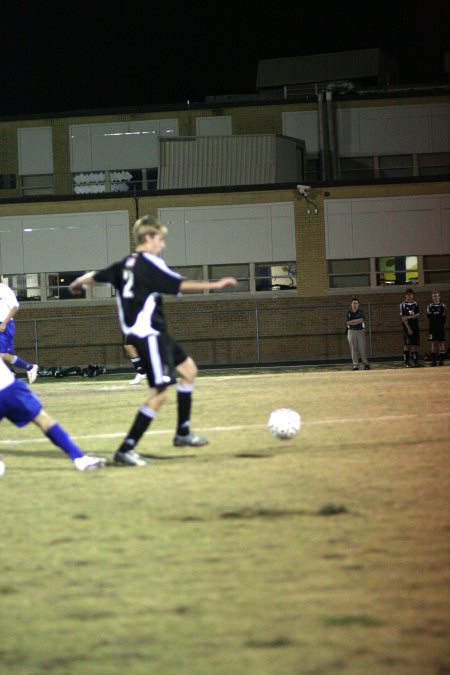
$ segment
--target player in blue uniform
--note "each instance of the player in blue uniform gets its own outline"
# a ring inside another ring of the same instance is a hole
[[[432,301],[427,308],[427,315],[429,323],[429,340],[431,343],[431,352],[432,366],[436,366],[437,361],[439,366],[443,366],[446,352],[446,336],[445,332],[446,312],[446,308],[445,304],[441,302],[439,291],[432,291]]]
[[[77,469],[81,471],[96,469],[105,465],[105,459],[84,454],[67,433],[56,421],[47,414],[38,398],[23,381],[16,379],[14,375],[0,358],[0,422],[4,417],[20,428],[31,422],[35,423],[48,438],[68,455]]]
[[[177,427],[173,442],[175,446],[203,446],[209,441],[194,434],[190,429],[192,396],[197,370],[196,362],[168,335],[163,309],[163,294],[175,295],[202,290],[218,290],[238,284],[235,278],[228,277],[215,281],[204,281],[188,280],[169,268],[161,256],[165,243],[167,228],[148,215],[136,221],[134,226],[135,252],[101,271],[87,273],[73,281],[69,288],[73,294],[79,294],[85,285],[96,283],[110,283],[116,290],[116,297],[121,328],[127,342],[135,347],[152,390],[150,396],[140,408],[127,436],[114,455],[115,463],[141,467],[147,463],[135,450],[140,439],[156,416],[167,397],[167,387],[176,383],[176,373],[181,376],[177,386],[177,408],[178,412]]]
[[[38,365],[30,363],[16,355],[14,347],[15,329],[14,317],[19,309],[19,303],[14,292],[5,283],[0,283],[0,356],[6,364],[27,370],[28,383],[32,384],[36,379],[38,372]]]

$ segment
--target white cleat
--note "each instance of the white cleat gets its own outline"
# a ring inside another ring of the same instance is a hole
[[[37,378],[38,374],[38,365],[34,364],[31,369],[27,371],[27,375],[29,384],[33,384]]]
[[[85,455],[75,459],[73,463],[76,468],[80,471],[88,471],[93,470],[104,467],[106,463],[106,459],[101,457]]]
[[[136,375],[134,379],[129,382],[130,385],[136,385],[145,380],[147,376],[146,375],[145,373],[141,374],[142,373],[136,373]]]

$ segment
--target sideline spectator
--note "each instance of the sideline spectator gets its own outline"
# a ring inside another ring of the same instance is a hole
[[[354,371],[359,370],[359,360],[360,358],[365,370],[369,370],[370,368],[366,353],[365,326],[365,319],[364,314],[359,307],[359,301],[356,297],[351,299],[351,308],[346,315],[347,336],[353,365],[352,370]]]

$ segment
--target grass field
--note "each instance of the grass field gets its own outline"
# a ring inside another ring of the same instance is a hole
[[[206,448],[175,448],[171,446],[175,417],[175,391],[138,450],[153,459],[147,468],[106,467],[103,471],[82,474],[31,425],[20,431],[6,421],[1,424],[0,451],[8,468],[0,481],[0,673],[7,675],[154,675],[336,675],[443,675],[450,672],[449,637],[449,476],[450,418],[449,367],[408,370],[377,365],[371,372],[323,369],[204,374],[197,380],[192,428],[211,439]],[[145,396],[145,386],[130,387],[126,380],[104,376],[91,380],[39,380],[33,387],[47,408],[86,449],[110,459]],[[274,440],[265,429],[268,413],[278,407],[292,407],[302,414],[301,434],[291,441]]]

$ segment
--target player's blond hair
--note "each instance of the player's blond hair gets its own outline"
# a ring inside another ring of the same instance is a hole
[[[166,226],[158,221],[152,215],[145,215],[136,221],[133,227],[133,234],[136,247],[137,246],[143,244],[145,240],[145,236],[148,235],[152,237],[157,234],[167,235],[168,230]]]

